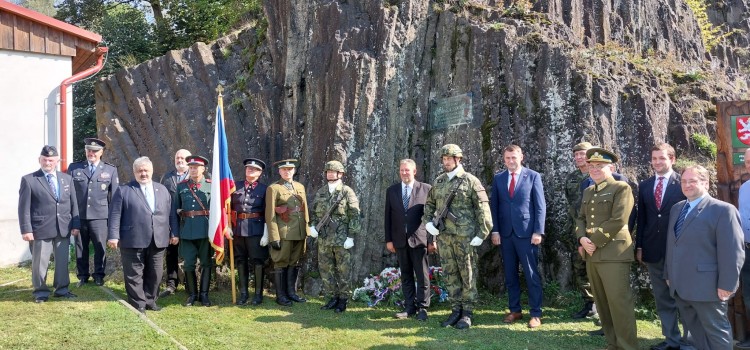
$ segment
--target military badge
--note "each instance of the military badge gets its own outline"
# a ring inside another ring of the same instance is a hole
[[[107,186],[107,184],[101,184],[101,188],[102,190],[106,190]]]

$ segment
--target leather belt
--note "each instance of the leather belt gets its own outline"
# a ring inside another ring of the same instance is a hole
[[[199,216],[209,216],[210,214],[211,213],[207,210],[195,211],[186,211],[184,210],[180,212],[180,216],[184,218],[186,217],[191,218]]]
[[[237,213],[237,218],[240,219],[252,219],[262,217],[264,216],[264,212],[256,212],[252,213]]]

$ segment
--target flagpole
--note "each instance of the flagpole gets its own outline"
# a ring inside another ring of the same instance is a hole
[[[229,243],[230,267],[230,274],[232,297],[232,304],[236,304],[236,290],[235,273],[234,258],[233,239],[228,239]],[[222,94],[223,90],[223,86],[219,85],[217,89],[218,93],[218,103],[222,112],[223,117],[223,96]],[[229,218],[231,214],[229,206],[225,205],[221,208],[226,213],[224,217]]]

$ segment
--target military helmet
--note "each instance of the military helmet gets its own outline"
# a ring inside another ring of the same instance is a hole
[[[441,156],[459,157],[463,157],[461,148],[458,145],[454,144],[445,144],[441,149]]]
[[[345,173],[345,170],[343,165],[340,161],[332,160],[334,161],[329,161],[325,164],[324,171],[334,171],[338,172]]]

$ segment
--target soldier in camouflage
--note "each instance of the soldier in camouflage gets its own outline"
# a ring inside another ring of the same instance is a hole
[[[352,264],[350,250],[354,245],[354,237],[361,232],[359,201],[355,193],[350,187],[343,184],[341,179],[346,170],[339,161],[330,161],[325,164],[324,172],[328,184],[317,191],[313,200],[310,232],[310,236],[318,239],[318,255],[319,271],[322,279],[324,294],[331,299],[321,309],[335,309],[336,314],[346,310],[348,300],[351,296],[350,273]],[[335,208],[330,212],[330,220],[320,223],[331,208]]]
[[[589,142],[582,142],[575,145],[572,150],[576,169],[571,172],[566,176],[565,183],[565,193],[568,204],[568,220],[566,224],[564,232],[569,233],[564,241],[570,251],[577,251],[577,254],[573,254],[573,259],[572,263],[574,283],[577,288],[581,293],[584,303],[583,308],[571,317],[577,319],[595,315],[594,302],[590,284],[587,277],[585,261],[583,257],[584,252],[582,247],[576,242],[575,233],[575,221],[579,211],[580,207],[582,191],[580,189],[580,184],[584,179],[588,178],[588,165],[586,159],[586,151],[593,147]]]
[[[473,309],[477,298],[476,278],[477,268],[477,255],[475,247],[480,246],[489,235],[492,225],[488,196],[485,189],[477,178],[464,170],[460,163],[463,156],[460,147],[454,144],[447,144],[441,148],[441,159],[444,171],[435,180],[427,198],[422,220],[427,231],[434,236],[443,233],[440,237],[442,246],[441,259],[446,276],[446,282],[453,313],[440,325],[444,327],[453,326],[458,329],[465,329],[471,326]],[[455,195],[444,221],[433,223],[434,219],[445,209],[448,197],[455,190]]]

